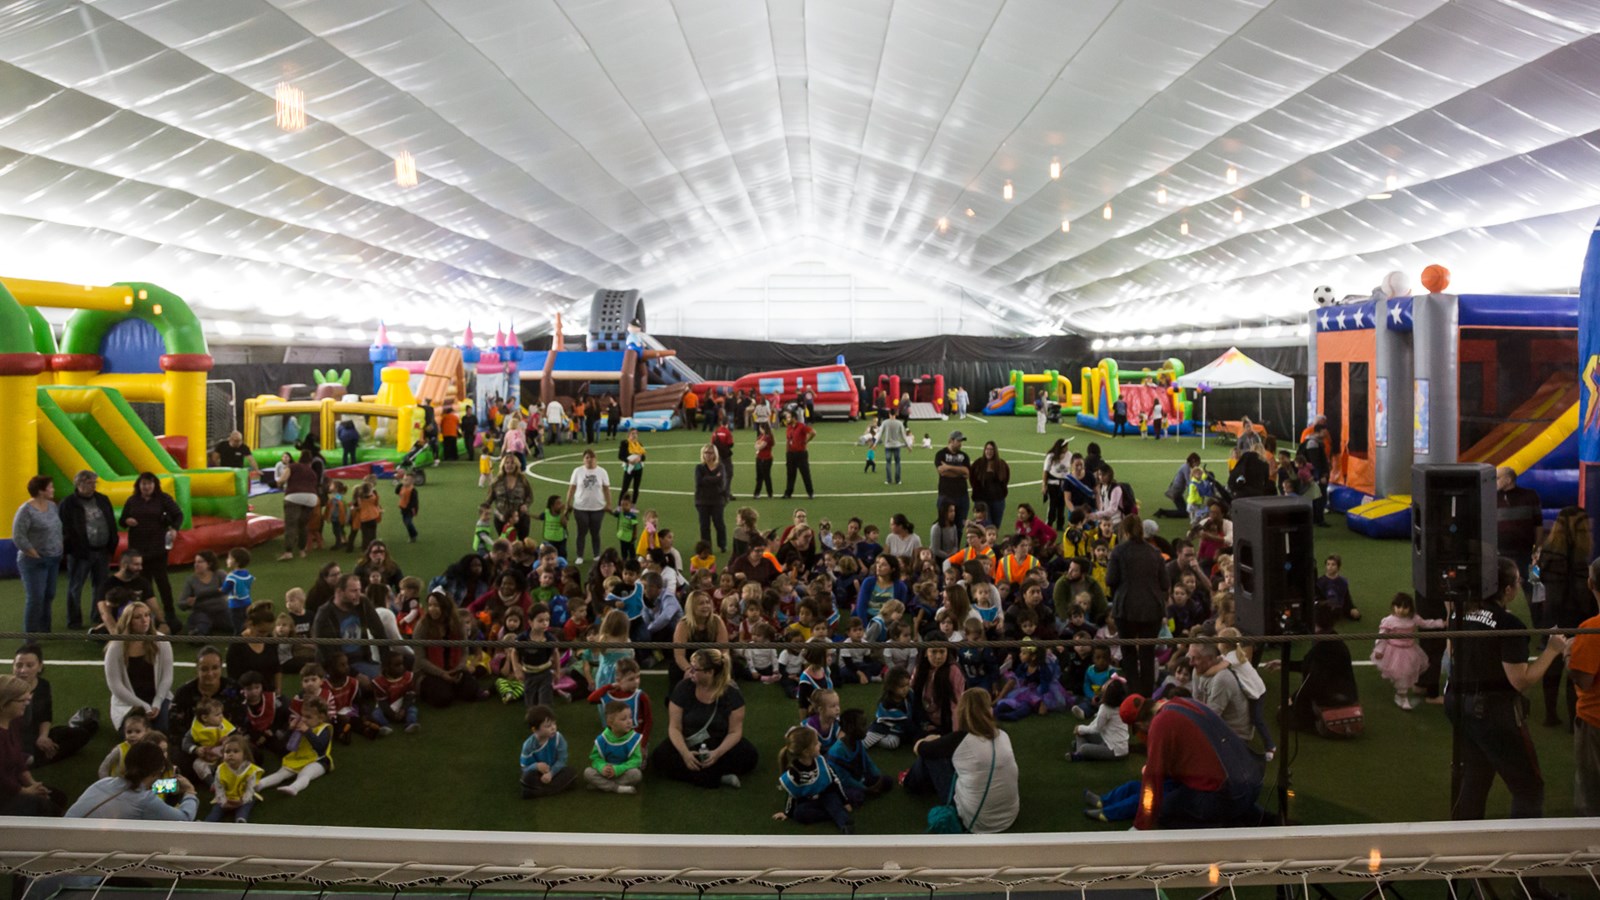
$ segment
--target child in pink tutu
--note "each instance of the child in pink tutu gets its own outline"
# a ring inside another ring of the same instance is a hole
[[[1415,708],[1411,697],[1419,677],[1429,664],[1426,655],[1413,636],[1420,627],[1443,628],[1445,623],[1441,620],[1429,620],[1416,617],[1412,596],[1402,592],[1396,594],[1391,604],[1391,614],[1382,620],[1379,630],[1381,634],[1406,635],[1376,642],[1371,658],[1382,676],[1396,686],[1395,702],[1400,708],[1408,710]]]

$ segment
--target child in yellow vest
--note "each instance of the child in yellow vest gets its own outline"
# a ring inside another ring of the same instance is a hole
[[[132,711],[123,719],[122,730],[123,741],[115,746],[100,764],[98,774],[100,778],[111,777],[122,777],[125,771],[124,762],[128,749],[142,740],[150,730],[147,718],[143,711]]]
[[[282,768],[258,782],[258,790],[277,786],[279,791],[294,797],[314,780],[332,770],[333,766],[330,756],[333,736],[328,703],[319,697],[302,702],[299,720],[295,724],[287,741],[288,749],[282,760]]]
[[[193,769],[200,779],[209,779],[215,767],[222,759],[222,742],[236,731],[236,727],[225,718],[221,701],[215,698],[207,698],[197,703],[195,719],[183,741],[184,750],[194,757]]]
[[[217,766],[213,779],[213,805],[205,820],[209,822],[220,822],[226,819],[236,822],[246,822],[254,804],[261,799],[255,790],[265,770],[253,762],[250,743],[242,734],[232,734],[223,741],[221,763]]]

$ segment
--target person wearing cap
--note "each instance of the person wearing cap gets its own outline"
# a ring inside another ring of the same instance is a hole
[[[968,489],[971,473],[971,460],[962,447],[966,437],[959,429],[950,433],[947,445],[935,453],[933,461],[938,476],[936,503],[936,511],[949,504],[956,508],[956,528],[963,528],[967,520],[970,504]]]
[[[91,597],[99,596],[102,586],[109,574],[110,561],[118,541],[116,518],[108,497],[97,490],[98,478],[94,471],[84,470],[75,475],[73,492],[59,502],[58,509],[62,524],[68,579],[65,601],[68,629],[79,630],[86,627],[80,600],[85,582],[89,584]]]

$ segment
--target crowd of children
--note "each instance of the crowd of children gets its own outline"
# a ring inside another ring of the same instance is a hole
[[[479,509],[468,556],[428,584],[363,559],[364,603],[387,617],[400,637],[460,637],[474,645],[452,657],[467,687],[451,696],[521,702],[528,732],[519,756],[523,797],[547,797],[576,786],[629,795],[643,786],[655,711],[639,683],[643,667],[659,662],[680,673],[683,661],[632,648],[632,642],[719,634],[717,627],[684,611],[708,608],[738,647],[733,654],[736,678],[782,691],[799,706],[780,755],[785,806],[774,818],[854,829],[853,812],[894,784],[869,755],[954,730],[957,701],[968,686],[991,691],[997,719],[1070,716],[1061,751],[1072,761],[1124,759],[1137,736],[1128,701],[1143,703],[1120,673],[1120,649],[1095,642],[1119,636],[1108,606],[1107,564],[1123,532],[1120,527],[1124,498],[1074,497],[1056,531],[1023,502],[1008,533],[977,503],[947,553],[916,546],[904,557],[888,553],[877,526],[852,517],[838,529],[826,520],[813,526],[802,508],[781,529],[764,529],[754,508],[738,509],[733,554],[724,563],[701,541],[686,561],[654,510],[636,510],[626,495],[613,510],[618,547],[603,551],[584,572],[566,560],[569,511],[557,494],[535,509],[528,538],[487,503]],[[435,678],[419,650],[387,648],[373,677],[358,672],[343,652],[322,657],[310,646],[282,645],[277,652],[283,671],[298,672],[301,687],[288,701],[253,671],[239,680],[244,704],[233,721],[215,700],[199,703],[182,742],[184,765],[213,786],[213,818],[243,821],[264,789],[294,795],[333,770],[333,744],[419,730],[419,679]],[[1196,517],[1190,537],[1167,544],[1146,521],[1145,538],[1160,547],[1171,576],[1161,636],[1234,634],[1233,568],[1225,528],[1208,526],[1209,515]],[[384,510],[370,476],[350,490],[339,480],[326,482],[320,520],[333,526],[333,547],[372,546]],[[528,415],[496,405],[469,452],[481,455],[485,480],[499,468],[488,460],[541,455],[540,411]],[[552,709],[559,702],[588,702],[599,710],[587,760],[573,761]],[[254,601],[247,550],[230,552],[224,588],[235,631],[244,631]],[[307,637],[319,603],[299,589],[290,591],[270,633]],[[1172,645],[1161,648],[1155,698],[1187,691],[1196,676],[1188,659]],[[1405,697],[1417,678],[1415,653],[1403,641],[1379,649],[1379,666]],[[421,480],[406,472],[394,486],[395,501],[410,541],[418,540]],[[1258,727],[1264,686],[1245,651],[1227,647]],[[152,731],[142,712],[118,724],[124,739],[101,768],[114,774],[121,754]],[[839,684],[881,685],[875,709],[842,708]],[[1334,557],[1320,586],[1326,601],[1354,609]],[[1399,597],[1383,628],[1397,633],[1421,626]],[[1090,479],[1104,463],[1093,444],[1087,457],[1072,453],[1070,470]],[[558,651],[551,640],[589,640],[601,646],[579,652]],[[1201,479],[1187,485],[1193,497],[1214,498],[1218,486]],[[862,439],[871,472],[878,437],[870,430]],[[898,515],[893,541],[914,529]],[[985,645],[999,639],[1022,642],[1009,650]],[[270,755],[280,761],[271,775],[261,765]]]

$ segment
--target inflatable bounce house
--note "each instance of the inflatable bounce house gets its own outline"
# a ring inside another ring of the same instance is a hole
[[[58,497],[68,495],[78,470],[93,470],[99,477],[99,488],[120,512],[140,472],[152,472],[184,512],[184,523],[169,556],[170,564],[188,564],[199,551],[255,545],[282,534],[283,521],[249,513],[247,473],[241,469],[207,468],[206,376],[213,366],[199,321],[181,298],[153,285],[137,282],[100,287],[0,278],[0,407],[7,420],[6,439],[0,442],[0,505],[13,510],[27,499],[26,481],[39,473],[52,477]],[[0,522],[0,574],[16,574],[9,517]],[[166,433],[156,437],[142,421],[130,403],[160,404]],[[39,307],[76,310],[64,327],[59,346]]]
[[[1414,463],[1482,463],[1516,470],[1519,484],[1539,492],[1547,517],[1578,500],[1578,297],[1447,294],[1448,270],[1430,265],[1422,275],[1428,295],[1413,298],[1403,273],[1391,273],[1369,299],[1325,306],[1313,315],[1309,346],[1308,413],[1312,421],[1325,415],[1332,440],[1329,508],[1346,513],[1348,527],[1369,537],[1409,537],[1411,468]],[[1318,288],[1319,301],[1331,298],[1332,290]]]
[[[1082,396],[1073,392],[1070,378],[1053,370],[1048,370],[1041,374],[1026,374],[1019,370],[1012,370],[1009,374],[1009,384],[993,391],[983,410],[985,415],[1006,415],[1029,416],[1035,415],[1037,411],[1034,402],[1040,389],[1045,390],[1048,398],[1061,406],[1060,412],[1064,416],[1074,416],[1080,413],[1082,408]]]
[[[700,380],[698,375],[675,358],[675,354],[647,337],[644,299],[637,290],[597,290],[592,302],[586,350],[565,350],[561,319],[557,316],[549,352],[527,351],[523,355],[520,379],[537,383],[542,406],[557,400],[570,410],[579,393],[592,397],[614,393],[622,410],[622,427],[650,431],[667,430],[682,423],[676,414],[691,384]]]
[[[1127,403],[1129,425],[1135,427],[1147,417],[1155,404],[1161,403],[1165,424],[1164,435],[1191,435],[1196,433],[1196,425],[1192,418],[1192,403],[1175,383],[1186,372],[1183,363],[1172,357],[1152,367],[1124,368],[1112,359],[1103,359],[1095,366],[1082,368],[1080,379],[1081,398],[1077,421],[1080,426],[1108,433],[1113,432],[1113,406],[1119,398]]]
[[[853,420],[860,418],[860,393],[854,376],[840,355],[832,365],[751,373],[730,382],[704,382],[694,385],[695,392],[701,396],[714,392],[725,394],[736,391],[753,392],[769,398],[776,396],[779,406],[797,401],[806,391],[812,393],[816,418],[839,418]]]
[[[508,329],[497,328],[493,346],[487,352],[476,347],[470,323],[459,346],[464,365],[470,367],[476,403],[471,408],[481,418],[494,397],[516,397],[520,392],[520,382],[517,375],[524,353],[520,343],[516,338],[514,326]]]
[[[914,420],[947,418],[947,396],[944,375],[923,375],[904,380],[898,375],[880,375],[874,396],[883,395],[891,411],[897,411],[903,399],[908,403],[909,417]]]

